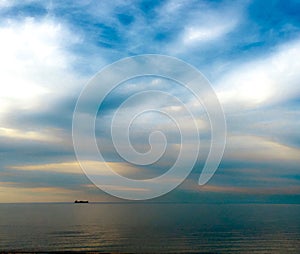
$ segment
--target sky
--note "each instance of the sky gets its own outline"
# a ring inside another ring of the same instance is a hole
[[[176,57],[196,67],[210,82],[223,108],[227,126],[227,142],[222,162],[212,179],[204,187],[197,184],[209,147],[210,138],[209,120],[202,107],[182,86],[169,80],[150,77],[132,79],[119,86],[109,94],[101,106],[96,122],[96,135],[99,148],[103,153],[106,161],[119,174],[135,179],[146,179],[162,174],[175,162],[178,151],[179,134],[173,122],[156,113],[142,115],[132,126],[132,142],[138,151],[145,152],[149,147],[148,139],[150,131],[163,130],[168,141],[166,153],[158,162],[148,166],[131,165],[118,156],[113,146],[110,135],[112,116],[124,100],[134,94],[153,88],[167,92],[181,99],[195,113],[201,140],[201,152],[190,176],[175,190],[155,200],[159,202],[231,202],[300,203],[300,39],[300,3],[296,1],[106,1],[68,1],[0,0],[0,202],[71,202],[76,199],[87,199],[93,201],[121,201],[96,188],[84,174],[76,160],[72,140],[72,118],[77,99],[85,84],[102,68],[122,58],[142,54],[161,54]],[[126,121],[126,112],[144,105],[177,112],[180,119],[185,117],[180,108],[172,102],[156,96],[150,96],[145,100],[135,100],[128,107],[120,121]],[[91,165],[101,172],[102,164],[90,161]],[[191,126],[187,122],[186,131]],[[117,131],[122,132],[122,124]]]

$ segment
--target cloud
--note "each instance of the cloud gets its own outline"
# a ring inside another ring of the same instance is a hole
[[[279,187],[275,188],[271,187],[260,188],[254,187],[243,187],[225,186],[205,185],[200,187],[199,186],[197,187],[199,191],[207,192],[226,193],[246,194],[253,195],[259,195],[257,194],[264,195],[270,195],[279,194],[283,195],[288,194],[300,194],[300,187],[298,186]]]
[[[288,178],[297,179],[299,161],[298,100],[299,96],[300,42],[295,32],[299,30],[299,24],[286,13],[278,9],[275,17],[266,17],[258,10],[259,6],[254,2],[233,3],[229,1],[154,1],[150,5],[143,2],[122,1],[112,2],[77,2],[69,3],[26,1],[2,1],[0,5],[1,18],[0,25],[0,81],[1,85],[0,102],[0,152],[1,160],[0,171],[2,179],[13,182],[8,186],[3,183],[1,200],[8,200],[3,193],[14,192],[12,199],[17,197],[17,193],[24,192],[22,199],[27,195],[28,199],[36,200],[33,186],[52,183],[53,189],[40,189],[45,195],[38,199],[61,200],[69,199],[68,193],[54,188],[74,188],[74,183],[78,184],[87,181],[74,157],[71,134],[72,113],[80,90],[92,74],[100,69],[106,63],[110,63],[123,57],[143,53],[157,53],[177,56],[196,66],[213,80],[213,85],[225,109],[229,130],[229,136],[224,159],[215,181],[206,191],[220,193],[258,193],[253,190],[236,187],[239,182],[265,183],[271,188],[276,175],[278,184]],[[174,84],[153,79],[153,83],[148,80],[133,81],[114,92],[102,106],[96,125],[99,144],[103,146],[111,167],[121,174],[129,177],[142,179],[166,171],[176,157],[178,150],[178,130],[158,114],[149,114],[139,118],[133,125],[132,141],[135,148],[145,151],[149,148],[148,133],[155,128],[165,131],[170,144],[163,160],[148,168],[138,168],[122,162],[111,144],[109,127],[112,115],[122,101],[137,92],[155,87],[179,97],[197,116],[196,121],[200,131],[201,147],[209,151],[209,122],[200,105],[192,99],[190,94]],[[132,108],[145,105],[158,108],[184,119],[184,110],[171,101],[158,97],[133,101]],[[106,175],[102,163],[90,161],[89,165],[101,175]],[[190,132],[191,122],[185,120],[181,131]],[[273,13],[278,6],[274,3],[269,11]],[[88,154],[90,144],[83,144]],[[123,114],[125,122],[129,108]],[[277,192],[285,192],[279,185]],[[22,181],[29,185],[25,186],[17,183]],[[51,197],[51,190],[57,194]],[[292,187],[296,182],[287,183]],[[122,123],[119,131],[124,131]],[[119,189],[123,186],[111,186]]]
[[[255,136],[227,136],[227,147],[224,155],[224,159],[237,160],[247,162],[261,162],[274,164],[279,163],[283,164],[290,163],[300,163],[300,149],[294,148],[263,137]]]
[[[68,50],[69,46],[78,42],[79,40],[68,28],[61,23],[47,18],[39,19],[28,17],[19,21],[8,19],[0,23],[0,35],[1,39],[0,44],[0,81],[1,83],[0,108],[2,115],[13,110],[39,110],[47,108],[52,100],[57,99],[66,93],[66,90],[73,89],[75,84],[78,84],[76,77],[71,71],[71,64],[75,57]]]
[[[238,106],[233,113],[228,110],[226,115],[228,131],[229,131],[231,135],[238,135],[258,136],[263,137],[269,140],[287,145],[296,148],[300,148],[300,142],[299,131],[300,119],[297,103],[292,103],[288,101],[280,105],[278,105],[261,109],[259,108],[246,110],[242,110]]]
[[[221,77],[216,86],[217,94],[222,104],[226,107],[232,109],[234,108],[243,109],[259,107],[283,102],[290,99],[297,98],[300,94],[299,81],[300,83],[300,64],[298,60],[300,57],[300,40],[295,40],[276,47],[273,53],[260,56],[255,59],[245,63],[239,63],[235,66],[232,67],[233,70]]]
[[[225,36],[233,30],[236,26],[238,22],[237,17],[233,17],[225,13],[212,13],[205,11],[205,15],[201,15],[199,20],[198,18],[196,23],[185,27],[183,35],[183,43],[189,46],[197,43],[197,47],[199,44],[206,43],[219,39]]]
[[[58,133],[58,131],[54,129],[50,130],[50,129],[42,131],[31,131],[21,130],[9,128],[0,128],[0,136],[5,137],[11,139],[32,140],[30,141],[42,141],[51,143],[56,142],[60,142],[63,140],[59,138],[57,131]]]
[[[83,170],[81,169],[80,165],[76,160],[71,162],[53,163],[48,164],[26,165],[10,166],[7,168],[16,170],[35,171],[62,173],[79,174],[84,174]],[[120,174],[128,174],[128,175],[136,173],[138,169],[130,164],[118,162],[110,162],[88,161],[83,161],[84,165],[88,166],[89,170],[89,175],[91,171],[95,175],[103,175],[103,176],[107,175],[106,165],[112,168],[116,172]]]
[[[81,191],[67,189],[53,186],[43,187],[34,187],[34,185],[28,186],[26,187],[21,184],[14,182],[0,182],[0,198],[1,202],[13,203],[16,202],[58,202],[73,201],[76,196],[82,195]]]
[[[231,42],[230,34],[236,32],[242,22],[244,10],[247,3],[237,3],[233,4],[225,0],[217,5],[212,2],[207,1],[185,3],[181,2],[180,5],[171,1],[166,4],[166,10],[169,23],[175,24],[177,30],[173,33],[177,35],[168,44],[167,52],[173,55],[180,55],[190,62],[196,57],[197,59],[194,64],[201,66],[202,70],[207,63],[201,62],[205,59],[206,62],[211,60],[209,56],[216,53],[210,52],[209,48],[214,51],[224,47],[230,40]],[[174,18],[182,15],[182,13],[186,13],[179,21]],[[193,54],[194,51],[201,52],[200,54]]]
[[[7,0],[0,0],[0,8],[4,8],[11,7],[13,5],[13,1]]]
[[[132,188],[124,186],[118,185],[103,185],[103,187],[104,187],[108,190],[122,191],[127,192],[137,192],[135,191],[142,192],[147,192],[150,190],[146,188]]]
[[[73,202],[77,199],[88,200],[92,202],[95,201],[110,201],[115,200],[97,189],[94,185],[83,185],[63,187],[53,186],[36,186],[35,183],[29,183],[7,182],[0,182],[0,199],[2,203],[11,203],[30,202],[28,203],[37,202]]]

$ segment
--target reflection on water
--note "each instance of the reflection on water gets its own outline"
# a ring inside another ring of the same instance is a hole
[[[138,204],[0,204],[0,250],[45,251],[63,250],[68,251],[134,252],[223,252],[264,253],[269,252],[300,253],[300,205],[210,205],[188,204]]]

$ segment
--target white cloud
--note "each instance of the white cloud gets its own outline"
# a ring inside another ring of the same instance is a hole
[[[229,73],[223,76],[217,83],[217,94],[224,106],[233,106],[239,108],[242,106],[248,108],[280,102],[300,95],[300,63],[298,59],[300,59],[300,40],[297,40],[278,47],[275,52],[267,56],[263,56],[245,64],[240,64],[233,70]]]
[[[11,6],[12,1],[6,0],[0,0],[0,8],[5,8]]]
[[[0,25],[0,82],[1,86],[0,103],[1,108],[0,113],[5,113],[13,109],[17,109],[21,110],[45,107],[53,94],[59,95],[65,94],[67,89],[76,84],[76,75],[73,75],[70,70],[70,63],[74,60],[74,56],[65,49],[71,44],[78,42],[79,38],[77,38],[63,25],[53,20],[45,19],[39,20],[32,18],[26,18],[23,20],[17,21],[11,20],[7,20]]]
[[[217,40],[221,39],[236,28],[240,21],[240,14],[241,12],[240,7],[232,6],[225,6],[221,9],[212,9],[208,6],[204,6],[196,11],[191,18],[189,22],[185,25],[182,36],[182,41],[184,45],[189,46],[197,46]]]
[[[236,24],[236,22],[234,21],[226,21],[225,23],[219,22],[221,23],[212,24],[210,23],[187,27],[185,30],[183,40],[184,44],[188,44],[188,45],[196,43],[198,44],[201,43],[212,41],[220,38],[232,31]]]
[[[173,55],[190,54],[194,48],[201,49],[211,47],[213,43],[217,43],[218,47],[223,43],[222,41],[227,35],[235,30],[241,22],[241,19],[245,3],[240,4],[222,3],[220,8],[214,8],[208,3],[200,2],[187,4],[186,2],[178,4],[171,1],[166,7],[166,15],[168,18],[163,17],[165,13],[162,14],[163,18],[161,19],[177,24],[180,29],[177,39],[167,45],[167,51]],[[184,12],[184,17],[177,21],[174,20],[174,16],[181,16]],[[197,4],[197,7],[193,6]]]
[[[21,1],[17,0],[0,0],[0,9],[9,8],[13,7],[20,4],[24,4],[36,1],[37,0],[25,0]]]

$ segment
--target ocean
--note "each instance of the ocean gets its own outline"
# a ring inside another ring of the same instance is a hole
[[[197,253],[201,252],[212,253],[300,253],[300,205],[246,204],[192,204],[158,203],[92,203],[86,204],[45,203],[41,204],[0,204],[0,251],[44,251],[82,251],[105,252],[138,253]]]

